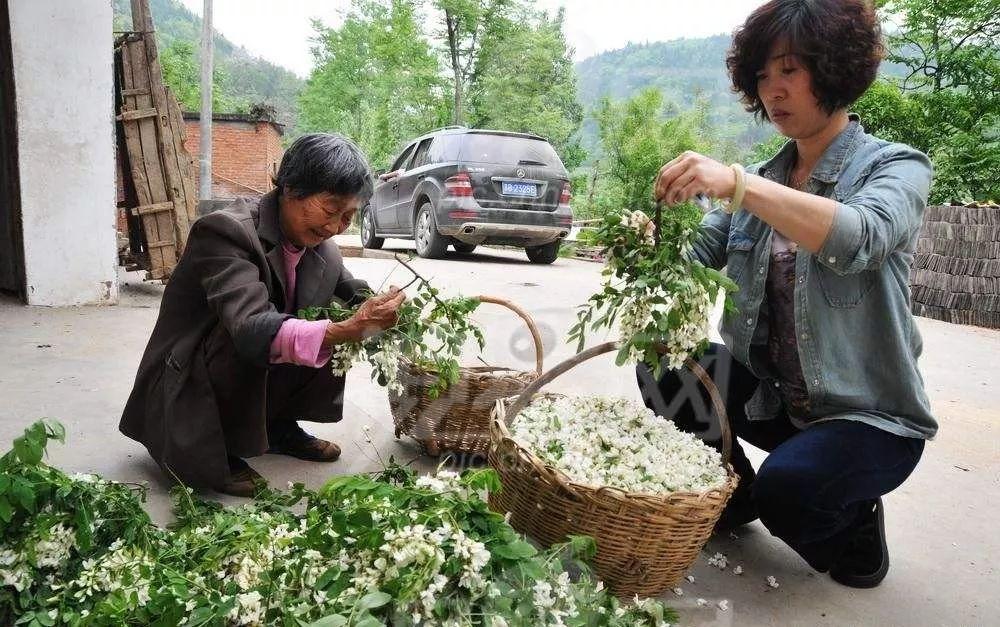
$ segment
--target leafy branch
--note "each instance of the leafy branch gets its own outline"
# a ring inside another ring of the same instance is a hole
[[[397,254],[396,260],[413,274],[418,286],[417,294],[403,303],[399,309],[397,324],[384,332],[361,342],[338,345],[333,360],[334,369],[346,371],[354,361],[368,361],[372,368],[372,377],[381,385],[401,393],[402,387],[398,380],[399,359],[408,360],[424,372],[437,377],[427,392],[432,398],[436,398],[451,385],[457,383],[460,375],[459,357],[465,344],[470,338],[475,340],[481,351],[485,346],[485,339],[481,329],[471,319],[471,315],[479,306],[480,300],[466,297],[441,298],[439,290]],[[327,319],[339,322],[348,319],[357,311],[357,307],[347,308],[335,302],[326,307],[313,307],[299,311],[299,317],[310,320]]]
[[[659,376],[663,362],[657,348],[659,344],[667,347],[666,362],[670,367],[679,367],[690,354],[699,352],[707,346],[709,313],[721,290],[734,292],[736,285],[721,273],[692,259],[691,254],[702,212],[690,202],[664,211],[658,206],[651,211],[615,212],[607,213],[594,231],[594,242],[603,247],[606,260],[602,289],[590,297],[578,312],[577,320],[570,330],[569,339],[577,344],[577,352],[583,350],[588,332],[620,326],[622,344],[615,363],[622,365],[630,360],[643,361]],[[727,311],[732,305],[727,298]]]

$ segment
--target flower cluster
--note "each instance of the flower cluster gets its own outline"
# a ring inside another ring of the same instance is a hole
[[[63,523],[59,522],[52,527],[42,532],[42,536],[35,542],[34,550],[35,566],[40,569],[51,568],[60,568],[69,556],[76,543],[75,535],[72,529],[66,527]]]
[[[30,508],[17,501],[7,522],[0,516],[0,624],[78,625],[141,624],[259,626],[277,624],[440,626],[602,625],[643,626],[665,625],[674,615],[660,603],[647,600],[626,607],[591,580],[586,566],[570,575],[564,567],[594,554],[593,541],[583,537],[540,553],[479,497],[484,491],[499,489],[499,480],[493,471],[441,472],[435,477],[418,477],[403,467],[391,465],[380,475],[335,477],[317,492],[295,483],[287,492],[265,491],[243,506],[228,508],[198,499],[188,489],[174,488],[175,522],[169,531],[154,526],[141,508],[140,497],[120,484],[92,478],[75,480],[41,462],[37,450],[26,450],[23,460],[16,455],[0,456],[0,497],[7,498],[10,485],[35,485]]]
[[[360,342],[346,342],[336,346],[331,357],[331,368],[336,375],[345,376],[353,365],[366,360],[371,367],[373,379],[389,389],[390,394],[401,395],[406,390],[399,378],[400,362],[405,359],[417,365],[424,371],[435,374],[437,379],[428,392],[432,398],[457,381],[459,368],[457,360],[468,338],[475,339],[481,350],[484,346],[484,338],[480,328],[471,321],[470,315],[479,305],[479,300],[460,297],[442,299],[437,289],[422,280],[417,295],[402,304],[396,325],[382,333]],[[310,320],[323,319],[342,321],[352,317],[358,308],[344,308],[336,302],[327,307],[313,307],[299,311],[299,317]]]
[[[131,609],[144,606],[150,601],[151,574],[154,568],[153,560],[145,553],[133,547],[128,546],[119,538],[108,548],[107,552],[96,558],[83,559],[82,568],[77,578],[69,582],[66,590],[78,601],[120,591]]]
[[[658,417],[650,410],[629,399],[596,397],[539,397],[515,417],[510,427],[512,437],[549,464],[563,472],[574,481],[585,485],[613,487],[628,491],[657,494],[675,492],[702,492],[723,486],[727,478],[719,453],[690,434],[679,431],[671,422]]]
[[[577,341],[578,351],[583,349],[588,331],[613,329],[617,322],[621,343],[617,363],[643,361],[659,376],[662,367],[679,368],[688,357],[707,346],[711,308],[721,290],[732,291],[737,287],[722,274],[692,259],[700,211],[691,204],[660,211],[654,218],[642,211],[606,214],[596,231],[592,241],[604,247],[606,263],[601,287],[580,310],[577,321],[570,331],[570,339]]]
[[[648,214],[639,210],[634,210],[627,216],[627,226],[637,232],[643,240],[649,243],[655,242],[655,224]]]
[[[641,292],[631,293],[623,298],[620,326],[620,340],[627,347],[629,360],[633,362],[641,361],[645,356],[642,342],[632,341],[649,334],[649,328],[658,328],[663,320],[670,320],[672,316],[678,319],[676,326],[667,334],[660,338],[660,342],[665,349],[662,355],[666,367],[670,369],[680,369],[689,355],[697,351],[709,334],[712,299],[703,285],[689,277],[670,275],[667,283],[673,286],[671,293],[658,285]],[[672,312],[681,312],[677,316]]]
[[[536,582],[532,589],[533,593],[533,601],[542,618],[547,624],[564,625],[566,619],[577,616],[577,605],[572,593],[571,584],[568,573],[560,573],[555,582],[543,581]]]

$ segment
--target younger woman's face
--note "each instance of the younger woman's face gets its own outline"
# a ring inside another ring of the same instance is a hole
[[[757,85],[758,95],[770,120],[781,134],[792,139],[800,139],[812,136],[821,131],[830,121],[831,116],[822,109],[812,88],[812,76],[799,56],[792,52],[786,41],[779,41],[773,47],[764,66],[757,72]]]

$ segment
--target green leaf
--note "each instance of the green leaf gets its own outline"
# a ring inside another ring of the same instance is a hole
[[[308,627],[341,627],[348,624],[348,618],[339,614],[323,617],[311,623],[310,622]]]
[[[19,501],[22,508],[33,513],[35,508],[35,495],[30,483],[20,478],[15,478],[10,490],[10,495]]]
[[[388,603],[392,600],[392,596],[382,591],[377,590],[364,595],[356,604],[359,610],[368,610],[381,607]]]
[[[596,542],[592,537],[580,535],[571,535],[568,539],[569,546],[573,555],[579,559],[586,560],[591,560],[596,553]]]
[[[45,424],[49,438],[57,440],[61,443],[65,443],[65,428],[59,421],[48,419],[44,419],[43,422]]]
[[[619,367],[623,366],[628,361],[629,357],[628,344],[625,344],[617,353],[615,361],[615,365]]]
[[[211,607],[201,606],[195,609],[191,614],[188,619],[187,625],[192,625],[196,626],[208,623],[216,614],[215,608]]]
[[[514,560],[522,559],[532,557],[538,553],[537,549],[529,543],[523,540],[518,539],[505,545],[498,546],[492,549],[492,553],[501,557]]]
[[[13,510],[9,502],[6,497],[0,495],[0,521],[3,521],[4,523],[8,523],[12,520],[13,514]]]
[[[337,579],[342,572],[341,567],[336,566],[326,570],[318,579],[315,584],[316,589],[323,590],[332,582]]]
[[[13,443],[13,450],[22,463],[33,466],[38,464],[42,458],[43,451],[42,447],[29,438],[27,435],[15,439]]]

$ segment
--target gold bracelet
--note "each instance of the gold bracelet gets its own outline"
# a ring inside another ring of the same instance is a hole
[[[746,190],[746,177],[744,168],[739,164],[734,163],[730,166],[734,173],[736,181],[733,196],[729,203],[725,206],[724,211],[727,213],[732,214],[739,210],[744,198]]]

